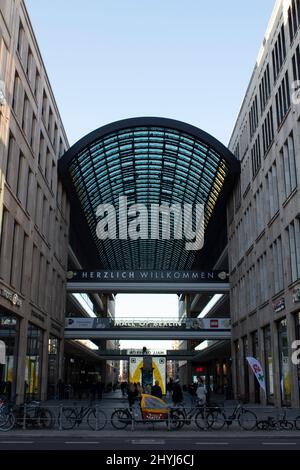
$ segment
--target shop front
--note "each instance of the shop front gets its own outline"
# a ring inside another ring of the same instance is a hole
[[[29,323],[28,327],[27,346],[26,358],[25,371],[25,398],[35,399],[39,399],[41,394],[41,383],[42,363],[43,341],[43,330],[30,323]]]
[[[17,368],[18,339],[19,333],[19,321],[16,317],[2,309],[0,312],[0,339],[2,346],[2,355],[3,357],[0,364],[0,395],[4,395],[11,398],[15,395],[16,384]]]

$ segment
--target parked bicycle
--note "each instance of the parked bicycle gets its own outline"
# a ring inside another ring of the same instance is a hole
[[[69,407],[63,407],[59,415],[58,419],[60,427],[65,430],[69,430],[81,425],[85,418],[89,427],[94,430],[99,430],[103,429],[106,425],[107,421],[107,417],[104,411],[96,407],[97,406],[84,406],[78,407],[74,406],[73,408]]]
[[[194,420],[197,427],[201,430],[206,430],[210,428],[213,422],[214,418],[214,412],[220,410],[219,406],[214,404],[206,405],[201,404],[198,402],[195,403],[197,404],[189,409],[186,409],[184,403],[181,403],[177,409],[183,414],[183,423],[181,427],[185,425],[189,426],[192,422]]]
[[[254,429],[257,425],[257,417],[255,413],[245,408],[238,402],[231,415],[227,416],[224,409],[219,408],[218,410],[214,410],[208,419],[210,420],[210,427],[214,430],[221,430],[227,424],[227,428],[232,425],[233,422],[237,421],[239,425],[242,429],[250,431]]]
[[[12,410],[12,406],[11,404],[6,398],[0,397],[0,431],[8,431],[12,429],[14,427],[15,423],[15,418],[14,414]]]
[[[292,430],[294,426],[294,425],[293,421],[289,420],[287,420],[286,416],[287,412],[285,409],[281,418],[277,419],[271,416],[268,416],[267,419],[257,421],[257,429],[262,430]],[[297,420],[299,417],[295,419],[295,427]],[[300,423],[300,418],[299,420],[299,425]]]

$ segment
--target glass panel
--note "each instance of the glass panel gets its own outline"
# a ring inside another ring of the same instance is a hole
[[[267,399],[269,403],[273,403],[274,397],[274,387],[273,364],[272,344],[271,335],[271,330],[270,326],[269,326],[264,329],[264,339],[265,361],[266,378],[267,392]]]
[[[278,337],[279,355],[280,377],[280,385],[282,404],[286,405],[290,405],[291,395],[291,379],[290,362],[288,348],[287,325],[287,321],[288,320],[284,319],[278,323]]]
[[[43,331],[39,328],[33,325],[29,324],[28,328],[27,347],[26,361],[25,374],[25,398],[36,399],[40,398],[40,382],[42,359],[43,337]]]
[[[14,316],[1,312],[0,313],[0,340],[4,342],[5,346],[5,364],[0,364],[0,395],[4,395],[10,398],[12,398],[15,392],[16,380],[17,354],[19,326],[19,321]]]

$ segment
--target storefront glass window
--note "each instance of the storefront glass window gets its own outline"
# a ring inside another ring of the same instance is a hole
[[[48,398],[50,399],[56,397],[57,390],[56,389],[58,381],[59,356],[59,339],[53,336],[50,336],[48,343]]]
[[[251,337],[252,343],[252,356],[260,361],[258,332],[257,330],[252,333]],[[256,403],[260,403],[260,386],[257,379],[256,378],[253,373],[254,386],[255,402]]]
[[[27,349],[26,361],[25,378],[25,398],[32,398],[36,399],[40,398],[41,372],[42,357],[43,339],[43,331],[39,328],[33,325],[29,324],[28,328]]]
[[[269,403],[274,403],[274,384],[273,363],[272,344],[271,333],[271,329],[268,325],[264,330],[264,339],[265,361],[266,380],[267,388],[267,399]]]
[[[288,348],[287,327],[287,323],[286,319],[284,319],[278,323],[278,338],[280,375],[280,385],[282,404],[289,405],[291,398],[291,376],[289,356]]]
[[[18,339],[19,321],[12,315],[0,312],[0,341],[2,341],[3,352],[5,355],[3,362],[0,366],[0,395],[5,395],[10,398],[14,395],[15,391],[16,374],[17,356]]]
[[[248,357],[248,340],[247,336],[242,337],[243,347],[243,357],[244,377],[244,400],[247,401],[249,400],[249,376],[248,369],[249,371],[248,363],[246,358]]]

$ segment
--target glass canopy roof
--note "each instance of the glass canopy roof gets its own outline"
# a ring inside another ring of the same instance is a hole
[[[135,204],[145,204],[150,211],[150,204],[204,204],[205,229],[215,215],[220,197],[224,197],[226,188],[232,184],[234,177],[239,171],[239,163],[231,153],[218,141],[201,130],[187,124],[165,118],[134,118],[107,125],[93,132],[79,141],[61,158],[59,163],[61,174],[71,194],[71,211],[81,211],[90,231],[94,244],[94,252],[99,269],[127,270],[131,269],[176,270],[191,270],[197,252],[185,250],[186,240],[175,240],[171,219],[171,238],[167,240],[141,240],[101,240],[97,237],[96,229],[99,219],[96,214],[99,204],[111,204],[118,210],[120,196],[126,196],[128,206]]]

